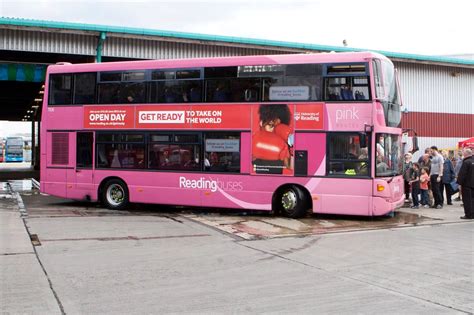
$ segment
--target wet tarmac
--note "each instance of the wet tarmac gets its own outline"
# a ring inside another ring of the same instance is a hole
[[[107,209],[97,203],[74,201],[41,194],[34,186],[31,180],[14,180],[0,183],[0,196],[8,196],[11,191],[18,192],[23,200],[28,218],[98,217],[109,216],[146,216],[165,217],[180,222],[184,220],[191,220],[232,236],[238,239],[253,240],[257,239],[314,235],[332,233],[352,232],[410,227],[433,224],[450,223],[459,222],[455,218],[462,214],[462,208],[456,207],[443,211],[432,209],[424,209],[418,212],[404,207],[390,216],[370,217],[313,214],[301,219],[292,219],[274,216],[266,212],[254,212],[219,209],[179,207],[156,205],[132,204],[127,210],[119,211]]]
[[[246,240],[294,236],[316,235],[320,234],[348,232],[396,228],[411,226],[415,226],[434,219],[422,216],[418,214],[396,211],[393,216],[388,216],[372,218],[362,217],[327,215],[320,215],[316,214],[302,219],[297,219],[281,218],[269,216],[236,216],[210,214],[206,215],[194,214],[183,214],[187,218],[204,224]]]

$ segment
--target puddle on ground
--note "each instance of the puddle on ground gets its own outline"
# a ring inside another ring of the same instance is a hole
[[[379,229],[385,229],[406,226],[415,226],[425,220],[433,220],[430,218],[421,216],[417,214],[402,212],[395,212],[393,216],[377,217],[363,217],[347,216],[325,215],[313,215],[309,217],[301,219],[275,218],[267,215],[257,216],[226,216],[222,214],[200,214],[195,212],[192,214],[183,215],[190,219],[194,220],[246,239],[272,238],[277,237],[320,234],[353,231]]]

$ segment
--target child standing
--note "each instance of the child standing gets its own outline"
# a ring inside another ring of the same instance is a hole
[[[413,206],[410,208],[414,209],[418,209],[419,207],[419,201],[418,196],[420,193],[420,179],[419,164],[417,163],[413,163],[412,167],[413,171],[412,172],[411,179],[409,182],[410,186],[411,186],[412,194]]]
[[[424,208],[429,208],[429,199],[428,188],[429,178],[428,169],[424,167],[422,168],[421,169],[420,182],[421,202]]]

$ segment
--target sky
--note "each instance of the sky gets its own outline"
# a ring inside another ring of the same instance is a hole
[[[150,29],[242,37],[334,46],[343,46],[343,40],[347,41],[349,47],[428,55],[474,54],[474,46],[472,16],[474,4],[472,0],[433,0],[429,1],[417,0],[399,0],[395,1],[373,0],[223,0],[185,0],[163,1],[141,0],[131,1],[107,0],[0,0],[0,16],[44,20],[133,27]]]
[[[31,134],[31,122],[18,122],[4,121],[0,121],[0,138],[4,138],[12,136],[24,136],[28,134]]]

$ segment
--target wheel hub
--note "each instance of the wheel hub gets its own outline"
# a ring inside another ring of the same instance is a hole
[[[284,209],[287,210],[291,210],[295,208],[297,203],[297,197],[294,191],[286,191],[282,196],[281,202]]]
[[[116,206],[119,205],[123,202],[125,193],[123,189],[120,185],[114,184],[107,189],[107,196],[108,202]]]

